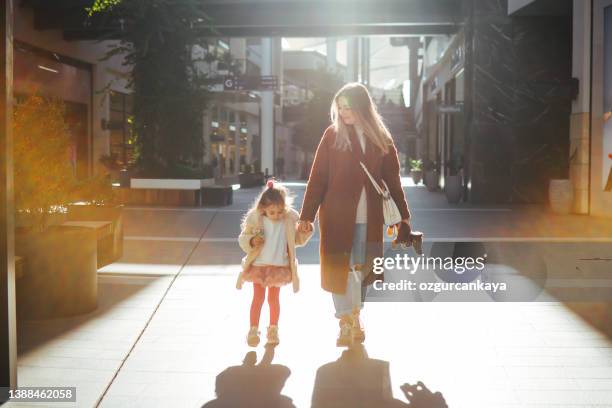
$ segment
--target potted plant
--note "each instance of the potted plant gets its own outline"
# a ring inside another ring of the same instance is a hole
[[[459,203],[463,195],[462,159],[460,155],[454,155],[446,164],[448,171],[448,175],[445,176],[444,187],[445,194],[449,203],[454,204]]]
[[[120,172],[122,169],[122,167],[118,157],[114,152],[109,154],[105,154],[100,156],[99,161],[104,167],[109,174],[113,182],[120,180]]]
[[[424,180],[427,187],[428,191],[432,191],[432,192],[437,190],[439,185],[439,179],[436,162],[429,159],[426,159],[424,164],[425,176]]]
[[[422,180],[423,174],[422,168],[422,164],[423,164],[421,159],[410,159],[409,162],[411,171],[410,172],[412,178],[415,185],[419,185]]]
[[[574,194],[572,181],[569,178],[551,178],[549,182],[549,192],[548,190],[549,202],[551,211],[557,214],[569,214],[572,210],[574,199]],[[567,169],[573,161],[577,152],[576,147],[568,159],[562,160],[554,160],[551,166],[552,172],[558,177],[558,175],[568,173]]]
[[[13,112],[15,205],[16,209],[15,254],[25,259],[24,275],[16,283],[17,315],[22,318],[44,318],[66,316],[89,312],[97,307],[96,233],[92,228],[62,226],[61,222],[66,218],[66,208],[78,187],[70,159],[74,148],[64,120],[64,103],[34,95],[17,104]]]

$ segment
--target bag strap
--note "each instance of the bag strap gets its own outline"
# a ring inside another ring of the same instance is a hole
[[[374,188],[380,196],[384,195],[383,191],[376,181],[374,179],[363,162],[360,161],[360,164],[363,169],[368,176]],[[384,179],[383,182],[384,184]],[[386,183],[385,186],[386,188]]]

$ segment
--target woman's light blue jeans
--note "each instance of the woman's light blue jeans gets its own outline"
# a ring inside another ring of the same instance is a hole
[[[356,264],[365,264],[366,250],[366,243],[367,223],[356,223],[354,230],[352,247],[350,257],[348,278],[346,290],[344,294],[331,293],[336,312],[335,315],[339,319],[342,315],[351,314],[356,309],[363,309],[362,294],[362,283],[363,277],[361,271],[354,271],[352,267]]]

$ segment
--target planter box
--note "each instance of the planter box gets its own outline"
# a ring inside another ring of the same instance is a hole
[[[202,201],[203,205],[208,206],[225,206],[233,204],[233,190],[231,186],[212,186],[202,188]]]
[[[425,174],[424,180],[427,187],[428,191],[437,191],[439,187],[439,176],[437,172],[433,171],[426,171]]]
[[[410,175],[415,185],[417,185],[421,183],[423,176],[423,172],[420,170],[411,170],[410,173]]]
[[[146,179],[132,178],[130,181],[130,188],[135,189],[153,189],[176,190],[198,190],[203,187],[214,185],[214,179]]]
[[[195,190],[179,190],[157,189],[142,189],[120,188],[118,192],[119,201],[123,204],[128,205],[166,206],[183,206],[194,207],[201,206],[201,189]]]
[[[36,228],[38,220],[26,214],[15,212],[15,224],[16,228]],[[67,220],[67,214],[62,212],[55,212],[49,214],[46,221],[48,226],[55,225],[60,225]]]
[[[214,179],[141,179],[133,178],[130,182],[131,188],[124,188],[117,190],[122,204],[141,205],[193,206],[202,206],[202,201],[201,188],[214,185]]]
[[[68,207],[67,221],[108,221],[112,223],[111,234],[98,240],[97,249],[97,267],[100,268],[116,261],[123,255],[123,243],[124,239],[122,210],[123,212],[123,205],[107,206],[81,205],[72,205]]]
[[[263,173],[259,172],[260,173],[239,173],[239,179],[240,187],[243,188],[259,187],[265,185],[265,178]]]
[[[16,229],[15,240],[16,255],[26,258],[24,275],[16,282],[17,306],[17,316],[26,319],[43,319],[65,317],[91,312],[97,308],[97,243],[95,231],[89,228],[53,226],[43,232],[20,228]]]
[[[450,204],[456,204],[460,202],[463,195],[463,186],[462,177],[457,175],[458,176],[446,176],[444,189],[447,200]]]

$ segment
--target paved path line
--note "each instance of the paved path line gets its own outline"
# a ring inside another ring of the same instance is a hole
[[[95,408],[98,408],[123,367],[130,356],[154,317],[169,291],[178,277],[186,266],[187,266],[190,259],[198,246],[199,245],[195,244],[178,271],[173,277],[161,298],[153,311],[149,317],[145,325],[132,345],[130,349],[118,368],[112,378],[95,404]],[[215,218],[216,213],[210,220],[204,229],[200,237],[201,240],[208,230]]]

